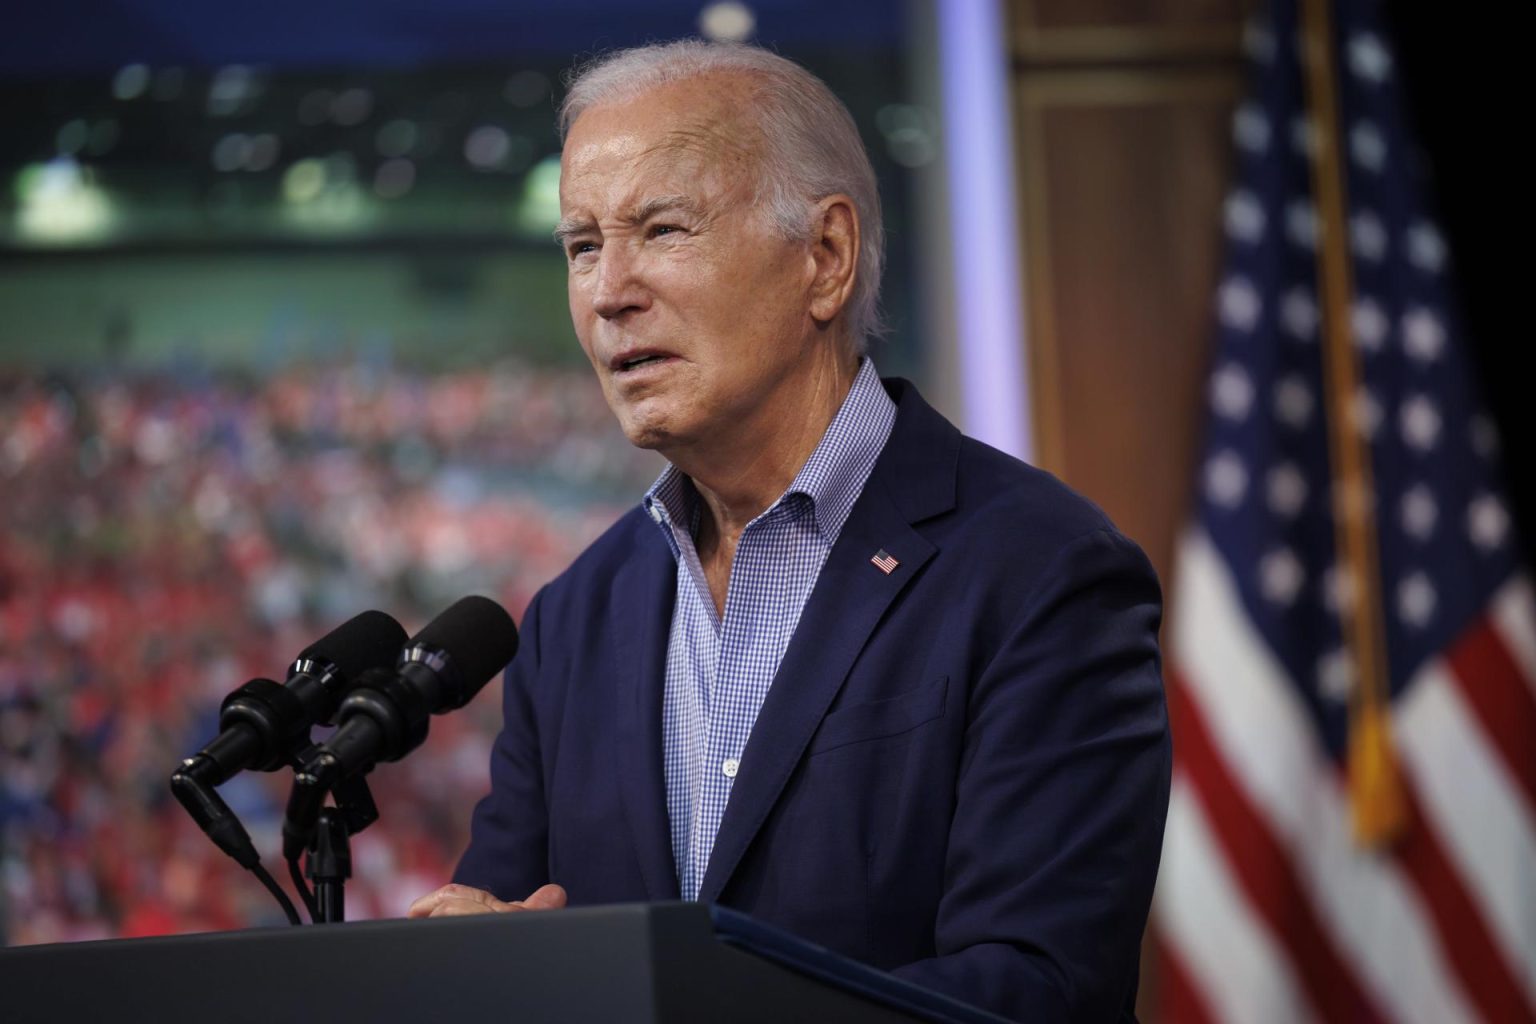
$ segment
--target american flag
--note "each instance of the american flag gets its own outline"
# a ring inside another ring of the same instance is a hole
[[[1336,135],[1322,136],[1327,119],[1310,115],[1297,0],[1277,0],[1247,34],[1253,97],[1235,112],[1236,183],[1223,208],[1229,253],[1216,298],[1217,331],[1195,517],[1180,542],[1170,618],[1168,687],[1177,756],[1156,909],[1163,1021],[1536,1021],[1536,607],[1500,482],[1500,441],[1479,399],[1453,303],[1447,247],[1428,214],[1396,77],[1400,74],[1374,2],[1334,0],[1328,49],[1336,66]],[[1350,622],[1369,602],[1379,620],[1389,767],[1399,782],[1396,825],[1384,842],[1361,842],[1354,824],[1362,793],[1351,785],[1348,754],[1363,685]],[[1347,224],[1348,336],[1356,387],[1336,401],[1325,373],[1327,305],[1318,272],[1328,228],[1314,163],[1330,137],[1337,140]],[[1362,579],[1337,541],[1338,428],[1366,453],[1365,527],[1372,538],[1372,571]]]

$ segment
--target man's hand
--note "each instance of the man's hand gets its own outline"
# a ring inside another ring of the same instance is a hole
[[[408,909],[408,917],[415,918],[457,916],[476,914],[559,909],[566,905],[567,898],[565,890],[557,884],[545,884],[523,900],[508,902],[500,900],[486,891],[458,884],[448,884],[431,893],[416,900]]]

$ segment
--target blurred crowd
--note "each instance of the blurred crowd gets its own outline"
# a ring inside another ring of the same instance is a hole
[[[497,598],[518,618],[532,594],[642,493],[658,466],[623,442],[588,371],[506,364],[464,372],[423,373],[361,359],[292,366],[267,375],[191,368],[125,374],[0,375],[0,942],[14,944],[206,930],[283,921],[270,896],[199,833],[166,789],[174,765],[215,735],[219,700],[250,677],[282,678],[298,651],[365,607],[386,609],[413,632],[454,599],[472,591]],[[382,766],[371,778],[382,819],[356,838],[347,917],[392,916],[445,879],[465,838],[470,807],[487,785],[486,761],[500,711],[494,683],[466,711],[435,719],[427,744],[402,763]],[[241,775],[221,789],[279,876],[278,823],[289,775]]]

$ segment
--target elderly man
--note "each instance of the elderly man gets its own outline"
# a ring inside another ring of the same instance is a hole
[[[1170,751],[1158,664],[1159,591],[1148,561],[1092,506],[1046,475],[958,434],[903,381],[880,381],[868,356],[883,248],[874,175],[848,113],[822,83],[794,64],[756,48],[684,42],[618,52],[576,78],[562,112],[561,227],[575,332],[629,441],[662,452],[671,464],[643,500],[532,601],[523,624],[523,649],[505,678],[505,727],[493,750],[492,791],[475,812],[472,841],[451,884],[415,903],[414,917],[678,897],[728,904],[900,976],[1004,1013],[1044,1020],[1129,1020],[1168,795]]]

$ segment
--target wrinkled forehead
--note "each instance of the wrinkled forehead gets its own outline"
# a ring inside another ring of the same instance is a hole
[[[740,114],[741,104],[750,100],[750,90],[711,88],[705,78],[663,86],[627,100],[597,105],[583,112],[571,127],[562,154],[561,195],[572,189],[585,190],[636,178],[664,178],[705,183],[744,183],[755,179],[761,147],[760,133],[750,119]]]

